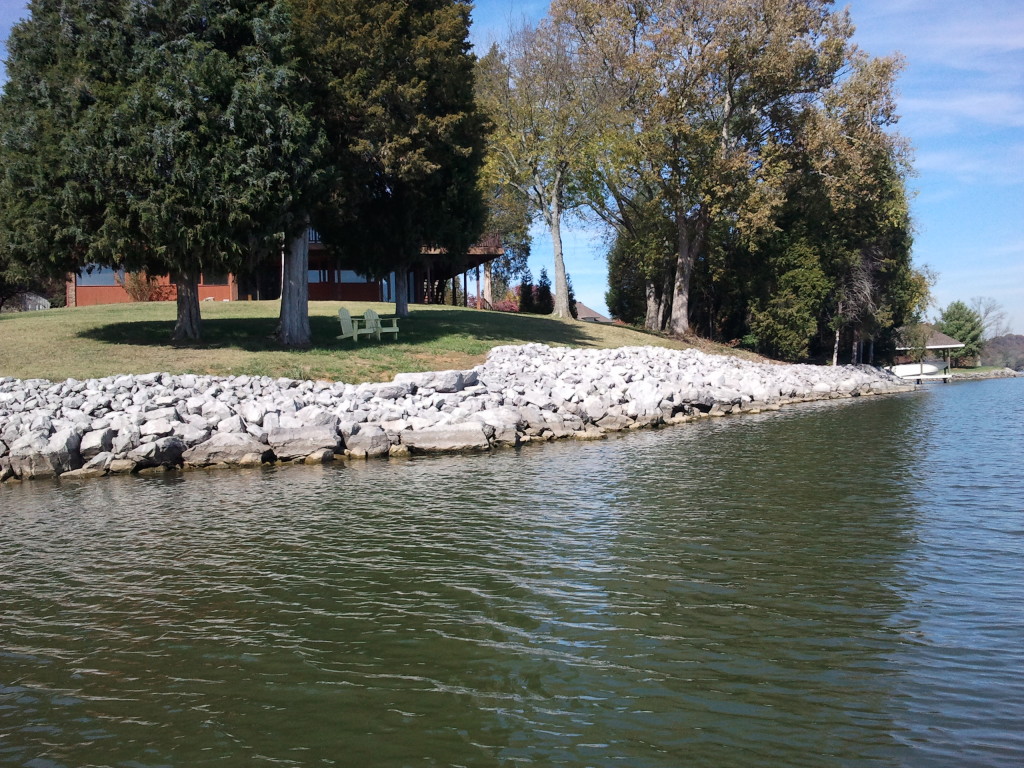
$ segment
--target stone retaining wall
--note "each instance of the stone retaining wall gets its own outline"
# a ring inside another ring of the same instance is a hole
[[[1000,369],[975,372],[974,371],[956,372],[951,375],[951,379],[956,381],[963,380],[975,380],[999,378],[1013,378],[1022,376],[1024,373],[1018,372],[1010,368],[1004,368]]]
[[[486,363],[471,370],[400,374],[390,383],[359,385],[246,376],[218,377],[159,373],[61,381],[0,379],[0,480],[91,476],[213,466],[255,466],[275,462],[319,463],[341,458],[360,458],[417,453],[475,451],[559,438],[595,439],[608,432],[677,423],[726,414],[770,410],[794,402],[906,391],[916,388],[881,370],[865,366],[828,367],[761,363],[685,350],[639,347],[604,350],[584,350],[533,345],[495,347]]]

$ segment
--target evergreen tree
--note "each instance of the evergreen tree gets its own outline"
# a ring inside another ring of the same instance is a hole
[[[326,120],[333,184],[313,214],[313,222],[331,251],[345,256],[366,274],[380,277],[395,271],[398,315],[407,315],[407,273],[420,258],[422,246],[438,248],[451,263],[458,264],[481,233],[485,212],[477,180],[483,159],[484,121],[476,109],[474,97],[474,61],[468,40],[470,4],[461,0],[412,0],[399,4],[377,0],[294,0],[299,6],[303,38],[308,48],[309,73],[317,95],[317,110]]]
[[[536,293],[534,285],[532,283],[532,275],[529,268],[525,268],[522,273],[522,281],[519,288],[519,313],[536,313]]]
[[[616,207],[618,213],[614,219],[614,238],[607,255],[609,289],[606,295],[606,302],[613,317],[634,325],[641,325],[652,331],[661,331],[671,310],[671,289],[673,278],[673,227],[670,217],[666,214],[656,190],[647,190],[640,195],[619,201]]]
[[[84,0],[75,4],[54,0],[34,0],[27,18],[13,26],[7,45],[6,82],[0,104],[0,261],[9,277],[39,274],[62,276],[92,261],[110,264],[116,257],[97,247],[95,234],[103,227],[109,191],[94,170],[96,154],[90,146],[124,88],[125,76],[130,63],[133,32],[122,22],[127,4],[119,0]],[[108,162],[116,162],[118,156],[107,148],[101,153]]]
[[[938,330],[964,344],[963,348],[951,352],[951,357],[957,363],[974,362],[981,353],[984,346],[984,325],[980,314],[962,301],[954,301],[944,309],[935,325]]]
[[[5,190],[13,200],[3,203],[3,234],[16,258],[30,261],[49,251],[52,267],[71,270],[92,262],[155,274],[171,274],[179,294],[174,339],[195,339],[201,334],[197,284],[203,271],[235,271],[248,248],[264,246],[281,232],[301,231],[306,224],[294,216],[294,205],[308,193],[308,181],[318,164],[316,132],[290,56],[291,22],[283,3],[258,0],[152,0],[146,3],[111,0],[84,0],[78,4],[43,0],[32,5],[32,15],[14,31],[9,73],[11,78],[0,112]],[[24,129],[16,125],[24,112],[33,115]]]
[[[247,249],[282,232],[292,236],[305,231],[306,221],[296,219],[292,210],[316,164],[316,130],[297,84],[296,63],[286,51],[291,42],[290,19],[280,4],[234,0],[158,0],[132,9],[128,19],[138,34],[130,85],[114,113],[108,145],[119,146],[126,161],[105,169],[107,182],[121,193],[103,231],[111,249],[122,243],[138,243],[129,260],[151,273],[171,272],[178,291],[177,339],[199,337],[198,282],[202,271],[236,271]],[[297,345],[308,344],[308,335],[292,341]]]
[[[807,240],[799,237],[795,239],[787,238],[780,253],[769,259],[770,281],[764,285],[765,293],[751,304],[750,332],[758,339],[758,350],[772,357],[793,361],[806,358],[810,352],[810,343],[817,333],[822,306],[828,292],[829,282],[821,267],[817,253]]]
[[[27,275],[18,263],[12,262],[4,251],[0,249],[0,311],[2,311],[5,304],[18,295],[29,289],[29,280]]]
[[[566,277],[569,307],[572,319],[578,319],[578,309],[576,305],[576,298],[571,278],[571,277],[567,272]]]
[[[542,268],[535,293],[535,305],[534,312],[538,314],[546,315],[554,313],[554,298],[552,291],[551,283],[545,268]]]

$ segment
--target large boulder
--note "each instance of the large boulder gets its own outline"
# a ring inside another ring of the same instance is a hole
[[[80,452],[84,461],[88,461],[97,455],[111,450],[113,445],[113,440],[117,433],[114,429],[106,428],[87,432],[82,438],[80,448]]]
[[[402,442],[412,453],[456,452],[486,450],[491,447],[489,436],[494,434],[494,427],[478,422],[466,422],[458,424],[441,425],[419,430],[409,430],[401,433]]]
[[[181,457],[187,466],[202,467],[214,464],[241,465],[252,465],[274,461],[274,453],[268,446],[259,442],[248,434],[240,433],[218,432],[208,440],[186,450]]]
[[[378,385],[375,396],[380,399],[385,400],[396,400],[402,397],[412,394],[415,387],[413,383],[409,381],[398,381],[397,376],[395,381],[391,383],[386,383]]]
[[[296,413],[294,417],[301,426],[318,427],[328,427],[337,432],[339,421],[338,416],[317,405],[311,405],[303,408]]]
[[[15,442],[10,449],[10,465],[15,474],[26,479],[50,477],[81,467],[81,456],[79,452],[82,437],[78,431],[70,428],[59,431],[48,438],[41,432],[30,432]]]
[[[466,385],[464,372],[455,370],[448,370],[435,372],[430,386],[437,392],[442,393],[452,393],[460,391],[464,389]]]
[[[386,431],[381,427],[374,425],[368,425],[361,428],[345,439],[345,447],[353,455],[359,457],[375,457],[388,455],[392,443]]]
[[[186,448],[185,443],[178,436],[170,436],[161,438],[149,443],[144,444],[130,451],[127,458],[135,463],[136,469],[161,466],[166,467],[173,467],[182,465],[182,456]]]
[[[268,442],[279,459],[286,461],[302,458],[324,449],[335,451],[339,448],[340,438],[335,428],[324,426],[310,426],[312,427],[280,428],[271,430],[268,435]]]

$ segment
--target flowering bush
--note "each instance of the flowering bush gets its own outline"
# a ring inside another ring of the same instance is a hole
[[[518,300],[505,295],[501,300],[494,301],[491,308],[496,311],[509,312],[519,312]]]

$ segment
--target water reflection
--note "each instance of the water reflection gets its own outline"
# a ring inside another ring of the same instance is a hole
[[[769,764],[835,766],[916,764],[923,753],[919,725],[930,691],[920,660],[943,664],[930,640],[956,624],[931,625],[918,596],[929,593],[929,508],[923,502],[935,461],[918,449],[937,441],[936,398],[907,396],[718,421],[591,444],[550,445],[521,452],[331,467],[34,484],[2,489],[0,542],[10,578],[1,581],[0,663],[10,671],[0,692],[0,763],[200,766],[270,761],[286,765],[538,765],[719,766]],[[988,636],[1003,653],[1010,634]],[[1021,746],[1006,736],[1003,749]]]

